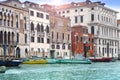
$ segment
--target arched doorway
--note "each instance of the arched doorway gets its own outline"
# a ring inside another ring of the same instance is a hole
[[[20,48],[18,46],[16,49],[16,58],[20,58]]]

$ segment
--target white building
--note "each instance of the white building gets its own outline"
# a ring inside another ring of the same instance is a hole
[[[0,27],[1,32],[0,36],[3,41],[0,41],[4,43],[2,44],[6,43],[7,47],[6,52],[6,56],[8,56],[9,54],[9,56],[18,58],[25,57],[27,54],[29,50],[29,25],[28,21],[29,23],[29,18],[28,11],[22,7],[22,3],[18,0],[7,0],[0,3],[1,4],[0,7],[0,17],[1,17],[0,21],[0,25],[1,29]],[[3,53],[3,49],[1,49],[1,54]],[[2,35],[3,33],[3,37]]]
[[[79,3],[72,2],[72,3],[59,6],[56,7],[57,11],[57,13],[64,17],[71,19],[71,26],[77,25],[81,25],[88,26],[88,32],[92,34],[94,34],[94,44],[95,54],[96,56],[109,57],[118,57],[118,47],[119,39],[118,34],[119,28],[117,26],[117,19],[116,21],[117,16],[116,15],[118,12],[106,7],[105,8],[105,3],[101,3],[100,1],[96,2],[92,2],[89,0],[84,1],[86,2],[77,2]]]
[[[50,36],[50,32],[49,29],[50,23],[49,18],[49,14],[46,12],[45,11],[40,5],[39,7],[39,4],[34,3],[28,1],[24,2],[24,4],[25,8],[29,9],[30,21],[30,55],[32,56],[36,56],[43,57],[48,56],[49,58],[50,46],[50,38],[49,40]]]
[[[120,61],[120,31],[119,32],[119,43],[118,54],[118,58]],[[120,19],[118,20],[117,21],[117,27],[120,29]]]

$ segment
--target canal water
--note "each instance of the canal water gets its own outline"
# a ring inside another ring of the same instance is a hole
[[[120,80],[120,61],[115,61],[117,62],[101,63],[84,64],[44,64],[40,65],[42,64],[36,65],[29,65],[23,64],[18,67],[11,67],[6,69],[8,70],[4,73],[1,73],[0,76],[0,80]]]

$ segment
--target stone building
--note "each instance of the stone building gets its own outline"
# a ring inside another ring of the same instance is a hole
[[[118,57],[118,46],[119,40],[118,36],[119,32],[119,28],[117,26],[117,22],[116,17],[117,19],[117,14],[118,12],[109,8],[104,5],[106,4],[99,1],[95,2],[89,1],[91,0],[87,0],[83,2],[73,2],[69,4],[61,5],[56,7],[56,10],[58,14],[66,18],[69,18],[71,21],[71,26],[79,25],[83,25],[88,27],[88,33],[93,34],[94,36],[94,47],[96,55],[96,56],[107,57]]]
[[[50,57],[53,58],[63,58],[67,59],[71,57],[71,53],[70,55],[71,51],[71,41],[70,26],[70,20],[57,15],[50,15]]]
[[[39,4],[27,1],[24,2],[24,7],[29,10],[30,24],[30,55],[33,56],[45,57],[45,56],[49,57],[50,47],[50,24],[49,17],[49,13],[44,10]]]
[[[52,58],[63,58],[67,59],[72,57],[71,48],[71,30],[70,26],[71,27],[70,23],[70,19],[65,18],[60,16],[61,15],[56,14],[56,10],[54,5],[44,4],[42,5],[41,6],[49,13],[50,17],[50,55],[48,55]]]
[[[1,54],[2,56],[4,52],[6,53],[6,57],[10,57],[10,55],[12,59],[14,57],[19,58],[24,57],[28,54],[29,48],[29,26],[28,28],[29,24],[29,15],[27,10],[22,7],[22,3],[18,0],[6,0],[8,1],[4,1],[0,3],[0,30],[1,44],[0,51],[1,49]],[[4,51],[5,47],[3,50],[3,44],[6,48],[6,51],[5,49]]]

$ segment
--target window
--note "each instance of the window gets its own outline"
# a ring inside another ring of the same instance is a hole
[[[99,14],[98,17],[98,22],[100,19],[99,18]]]
[[[49,15],[46,15],[46,19],[49,20]]]
[[[75,17],[75,23],[77,23],[78,22],[77,17],[76,15]]]
[[[76,36],[76,41],[78,41],[78,36]]]
[[[81,13],[83,10],[84,9],[80,9]]]
[[[31,42],[34,42],[34,37],[31,37]]]
[[[94,14],[91,14],[91,21],[94,21]]]
[[[37,17],[40,17],[40,15],[37,11]]]
[[[34,11],[30,11],[30,15],[33,16],[34,16]]]
[[[50,32],[49,29],[49,28],[47,24],[46,31],[48,34]]]
[[[34,31],[34,25],[32,21],[31,24],[31,31]]]
[[[56,49],[60,49],[60,45],[58,43],[56,46]]]
[[[38,48],[38,52],[40,53],[40,48]]]
[[[51,45],[52,49],[55,49],[55,45]]]
[[[44,27],[42,23],[41,26],[41,32],[44,32]]]
[[[25,16],[24,18],[24,29],[26,30],[27,29],[26,18]]]
[[[77,10],[74,11],[77,12]]]
[[[44,43],[44,38],[41,38],[41,43]]]
[[[25,34],[25,43],[27,43],[27,34]]]
[[[94,26],[92,26],[91,29],[91,34],[95,35],[94,34]]]
[[[40,32],[40,26],[41,25],[37,24],[37,31]]]
[[[104,57],[104,48],[102,48],[102,51]]]
[[[67,13],[69,13],[69,10],[67,10]]]
[[[64,33],[62,33],[62,38],[64,41]]]
[[[37,42],[40,43],[40,37],[37,37]]]
[[[83,16],[80,16],[80,22],[83,23]]]
[[[62,12],[65,13],[65,11]]]
[[[47,39],[47,43],[50,43],[50,39]]]
[[[61,12],[58,13],[61,14]]]
[[[52,32],[52,40],[54,37],[54,32]]]
[[[40,18],[44,18],[44,17],[43,13],[40,13]]]
[[[65,44],[63,44],[62,47],[62,49],[65,49]]]
[[[57,33],[57,40],[59,35],[57,31]]]
[[[19,33],[17,33],[17,43],[19,43]]]
[[[91,8],[91,10],[94,10],[94,8]]]
[[[68,39],[69,41],[69,36],[70,36],[68,33]]]

